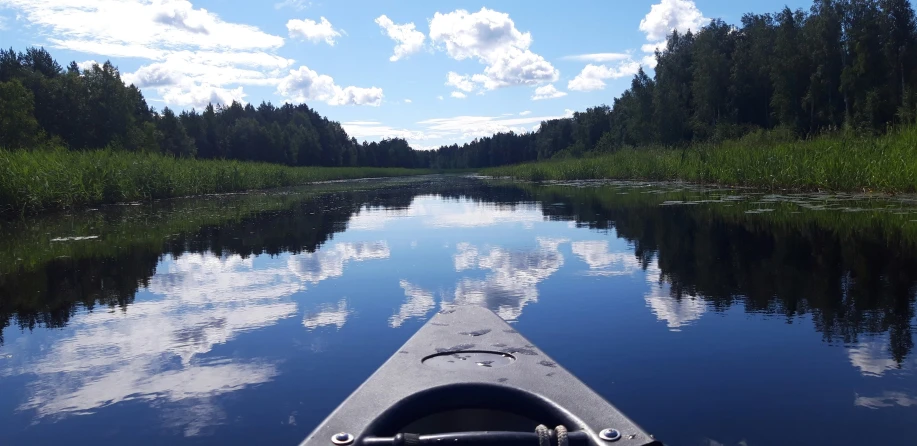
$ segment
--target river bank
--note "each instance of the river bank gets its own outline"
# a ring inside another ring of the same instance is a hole
[[[770,190],[872,191],[894,193],[917,192],[917,127],[911,126],[880,136],[871,137],[834,134],[803,140],[780,140],[769,134],[754,134],[738,140],[693,145],[685,149],[648,148],[626,149],[609,154],[544,161],[485,169],[481,172],[486,175],[534,181],[549,180],[626,179],[662,181],[678,181],[752,187]]]
[[[8,151],[0,149],[0,214],[26,214],[41,211],[112,203],[140,201],[218,193],[224,193],[293,186],[323,181],[364,178],[389,177],[427,174],[433,171],[422,169],[357,167],[292,167],[275,164],[222,160],[206,160],[178,158],[156,154],[106,151]]]

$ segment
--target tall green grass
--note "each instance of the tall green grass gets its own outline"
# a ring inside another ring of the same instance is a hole
[[[0,214],[29,213],[42,210],[70,208],[75,206],[122,202],[142,201],[183,196],[233,192],[299,185],[320,181],[425,174],[431,171],[417,169],[352,167],[291,167],[273,164],[220,160],[183,159],[160,155],[112,151],[108,150],[77,152],[61,151],[11,151],[0,149]]]
[[[738,140],[694,145],[683,150],[658,148],[626,149],[610,154],[584,158],[555,160],[486,169],[481,172],[487,175],[536,181],[549,180],[606,179],[678,180],[691,182],[746,186],[768,189],[787,189],[854,191],[917,192],[917,126],[911,126],[879,136],[826,135],[804,140],[775,139],[764,133],[753,134]]]

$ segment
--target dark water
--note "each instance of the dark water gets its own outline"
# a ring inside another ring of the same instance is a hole
[[[494,310],[555,359],[668,445],[917,444],[917,355],[913,352],[917,282],[917,208],[907,199],[883,200],[844,195],[769,195],[738,190],[701,190],[669,185],[517,185],[435,177],[426,179],[341,183],[292,191],[169,201],[153,205],[117,206],[0,225],[0,444],[295,444],[444,304],[482,305]]]

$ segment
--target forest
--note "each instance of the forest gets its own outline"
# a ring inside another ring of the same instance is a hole
[[[166,107],[160,112],[150,107],[139,89],[122,81],[119,70],[109,62],[82,70],[72,61],[65,70],[44,48],[30,48],[17,54],[12,48],[0,51],[0,147],[14,150],[41,147],[63,147],[75,151],[107,148],[119,151],[154,153],[204,159],[225,159],[266,162],[297,166],[421,167],[428,164],[426,153],[412,150],[404,139],[393,139],[361,144],[347,135],[339,123],[321,116],[305,104],[275,106],[266,102],[257,106],[235,102],[227,105],[211,104],[201,111],[191,110],[178,113]]]
[[[602,105],[574,114],[572,118],[543,122],[537,132],[522,134],[501,134],[439,149],[434,160],[444,167],[483,167],[578,155],[588,152],[607,153],[630,147],[683,147],[700,142],[717,142],[740,138],[751,133],[772,132],[784,139],[812,137],[826,133],[845,132],[868,136],[887,132],[891,127],[913,124],[917,113],[917,30],[914,12],[908,0],[816,0],[809,11],[784,9],[774,14],[745,14],[738,26],[715,20],[696,32],[671,33],[664,49],[656,52],[657,65],[652,78],[641,69],[632,79],[630,88],[613,100],[612,106]]]
[[[736,26],[716,19],[695,32],[671,32],[665,46],[655,54],[657,64],[652,76],[640,69],[627,89],[609,105],[596,106],[567,118],[543,122],[536,132],[502,133],[425,152],[412,149],[403,138],[360,143],[346,133],[340,124],[319,115],[305,104],[212,104],[200,111],[155,110],[148,105],[139,89],[122,81],[118,69],[108,62],[82,70],[73,62],[63,69],[43,48],[29,48],[24,52],[0,50],[0,147],[10,150],[57,146],[78,151],[104,148],[187,157],[269,162],[295,166],[360,166],[452,169],[488,167],[644,147],[684,148],[693,144],[731,140],[762,132],[803,139],[827,133],[847,132],[859,135],[878,135],[896,127],[912,124],[917,116],[917,26],[909,0],[816,0],[808,11],[785,9],[776,13],[746,14]]]

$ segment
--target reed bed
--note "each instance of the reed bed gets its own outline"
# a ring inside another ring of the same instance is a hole
[[[40,151],[12,151],[0,149],[0,214],[22,214],[51,209],[64,209],[84,205],[124,202],[147,201],[166,198],[273,188],[299,185],[321,181],[425,174],[431,171],[419,169],[357,167],[292,167],[274,164],[223,160],[206,160],[179,158],[161,155],[102,150],[73,152],[62,150]]]
[[[762,133],[753,134],[741,139],[714,143],[697,144],[683,149],[671,149],[656,147],[628,149],[609,154],[580,158],[552,160],[486,169],[481,172],[486,175],[536,181],[553,180],[608,179],[626,179],[694,182],[753,187],[772,190],[783,189],[845,191],[917,192],[917,127],[911,126],[880,136],[825,135],[803,140],[775,140]]]

